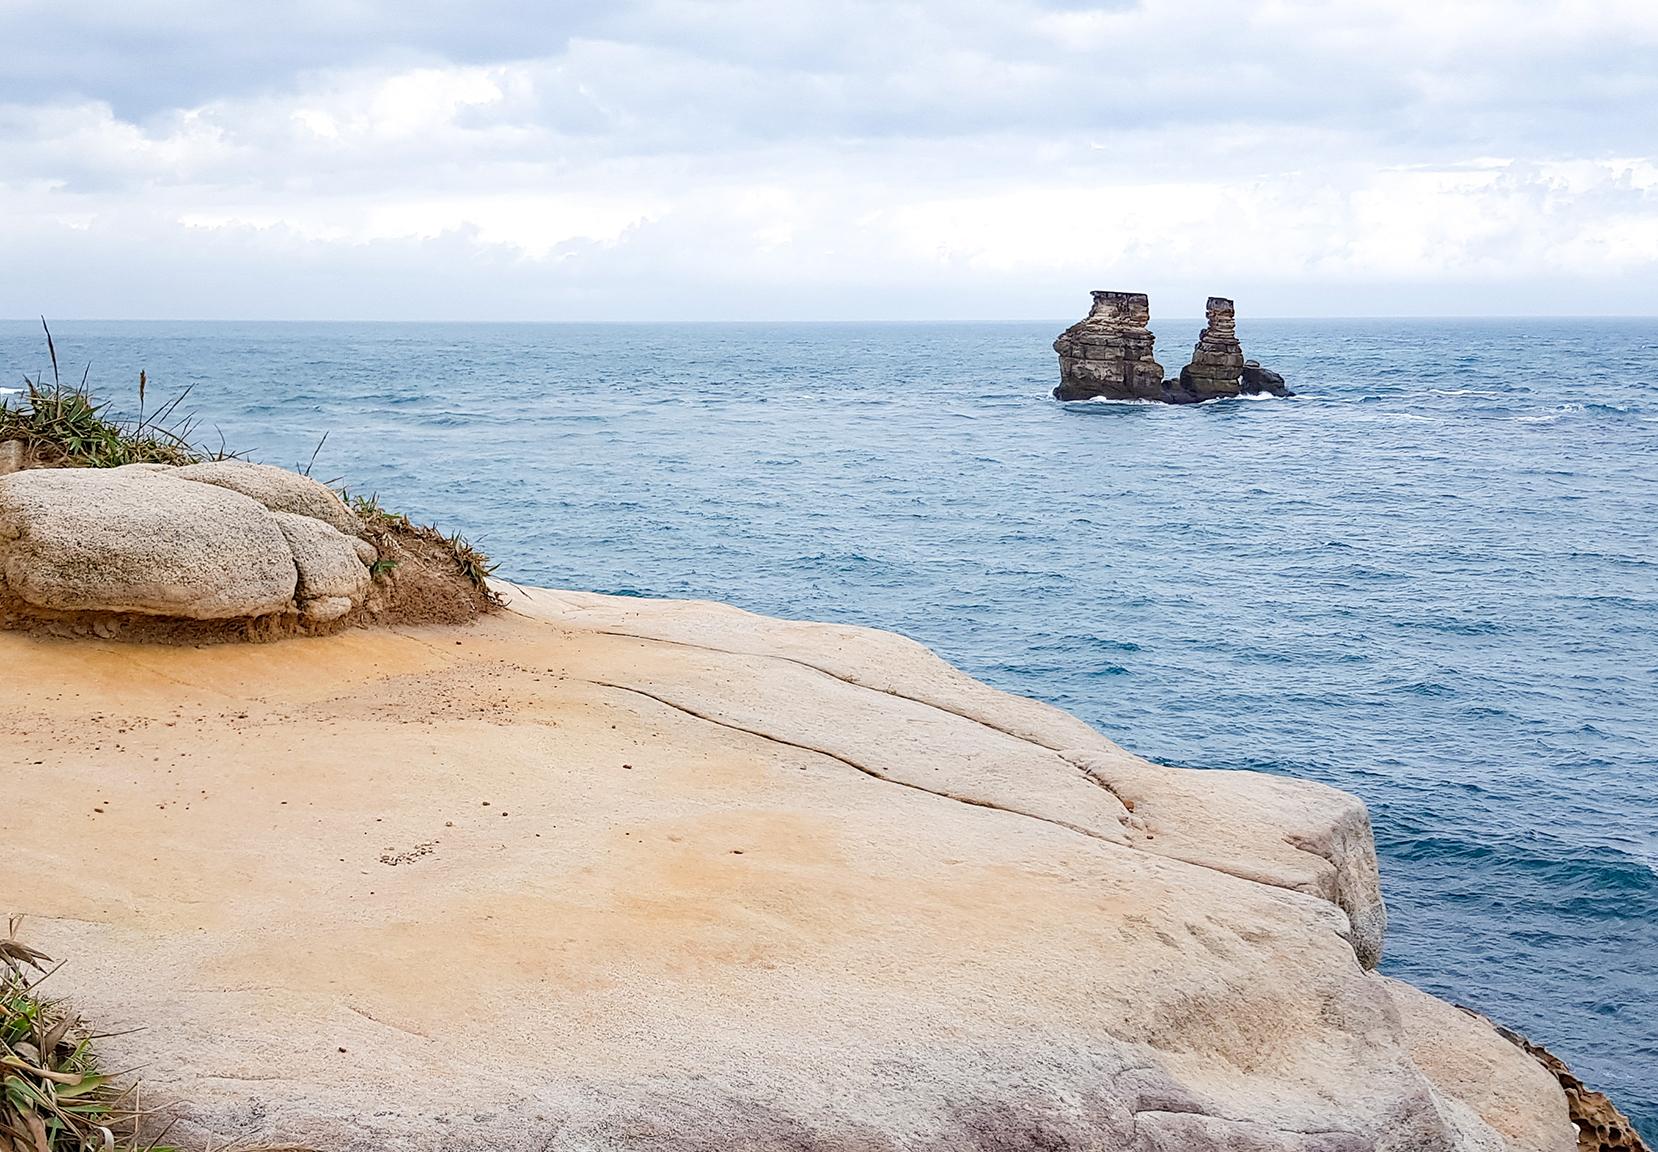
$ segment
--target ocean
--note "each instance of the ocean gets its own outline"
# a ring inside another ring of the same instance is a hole
[[[1391,919],[1383,970],[1486,1013],[1548,1046],[1658,1136],[1658,320],[1248,320],[1238,326],[1247,354],[1284,373],[1297,398],[1219,401],[1192,408],[1050,400],[1058,365],[1049,343],[1066,324],[351,324],[58,322],[62,369],[132,410],[139,368],[148,370],[150,406],[187,388],[202,440],[314,473],[473,538],[514,581],[636,595],[715,598],[768,614],[869,624],[910,634],[991,684],[1068,708],[1134,751],[1168,764],[1267,771],[1326,782],[1361,796],[1372,809]],[[45,366],[38,322],[0,322],[0,385]],[[1172,375],[1185,360],[1201,321],[1157,318],[1161,359]]]

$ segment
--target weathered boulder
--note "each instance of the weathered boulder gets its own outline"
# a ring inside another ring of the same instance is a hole
[[[1138,825],[1148,834],[1143,849],[1273,886],[1314,895],[1342,909],[1349,919],[1343,933],[1363,966],[1373,969],[1381,959],[1386,921],[1372,833],[1365,805],[1350,795],[1318,784],[1250,773],[1186,769],[1154,765],[1114,747],[1071,749],[1065,757],[1131,807]]]
[[[153,1131],[176,1117],[168,1143],[420,1152],[758,1149],[1158,1152],[1572,1152],[1565,1096],[1555,1078],[1485,1023],[1366,969],[1363,921],[1378,899],[1363,805],[1329,789],[1271,776],[1170,770],[1130,755],[1071,716],[975,682],[908,640],[851,627],[775,621],[715,605],[525,590],[510,610],[460,630],[347,633],[269,650],[51,645],[0,634],[0,659],[16,676],[0,725],[0,794],[30,797],[30,805],[0,805],[0,893],[28,918],[29,942],[70,962],[52,980],[102,1030],[112,1066],[140,1068]],[[101,749],[118,740],[126,757],[116,774]]]
[[[0,478],[0,591],[30,607],[49,611],[138,613],[201,621],[260,616],[291,607],[297,582],[293,556],[277,524],[257,501],[228,489],[185,482],[165,473],[127,467],[113,470],[55,469],[22,471]]]
[[[1093,305],[1087,318],[1064,331],[1052,345],[1060,357],[1061,381],[1053,396],[1064,401],[1097,398],[1120,399],[1162,399],[1163,368],[1154,358],[1155,338],[1149,329],[1149,303],[1146,294],[1111,291],[1093,291]]]
[[[291,550],[298,577],[295,600],[302,615],[316,621],[330,621],[345,615],[364,602],[370,586],[370,574],[356,547],[361,544],[372,551],[372,545],[344,534],[325,522],[307,516],[284,512],[270,512]]]
[[[358,535],[362,530],[361,521],[329,488],[307,476],[282,468],[230,459],[184,466],[172,470],[177,478],[224,487],[251,497],[270,510],[297,514],[321,521],[348,535]]]
[[[23,469],[27,461],[27,452],[25,442],[18,440],[0,441],[0,476],[4,476]]]
[[[134,614],[179,622],[250,622],[284,618],[308,628],[337,621],[365,605],[373,588],[370,569],[379,556],[373,543],[336,527],[361,528],[357,518],[327,490],[298,474],[236,462],[175,468],[159,464],[134,464],[111,469],[36,469],[0,477],[0,624],[27,625],[51,620],[55,631],[69,625],[63,614],[91,614],[79,622],[99,636],[116,634],[110,615]],[[319,513],[319,518],[272,506],[303,507]]]

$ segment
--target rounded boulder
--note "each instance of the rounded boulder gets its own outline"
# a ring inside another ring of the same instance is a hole
[[[174,471],[67,469],[21,471],[0,479],[0,589],[31,607],[53,611],[127,612],[199,620],[253,617],[291,609],[298,581],[293,553],[282,531],[262,503],[228,488],[178,479]]]
[[[186,465],[172,470],[172,475],[180,479],[222,487],[250,497],[269,510],[294,514],[320,521],[349,536],[359,535],[363,527],[359,518],[326,486],[307,476],[282,468],[232,459]]]

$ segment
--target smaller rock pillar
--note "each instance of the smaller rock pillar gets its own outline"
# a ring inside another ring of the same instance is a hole
[[[1201,398],[1239,395],[1245,362],[1241,346],[1236,337],[1234,301],[1226,298],[1210,297],[1206,303],[1206,325],[1200,334],[1191,363],[1180,372],[1180,387]]]

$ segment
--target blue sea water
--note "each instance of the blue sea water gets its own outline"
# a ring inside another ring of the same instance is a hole
[[[1245,321],[1245,350],[1289,377],[1296,399],[1223,401],[1192,408],[1050,401],[1058,323],[1033,325],[456,325],[59,323],[56,333],[67,374],[91,359],[93,383],[129,408],[139,367],[150,372],[152,402],[188,386],[203,438],[278,464],[304,465],[326,431],[314,471],[479,540],[515,581],[634,594],[713,597],[771,614],[866,623],[910,633],[988,682],[1069,708],[1136,752],[1171,764],[1270,771],[1327,782],[1364,797],[1373,812],[1391,918],[1384,970],[1496,1017],[1552,1048],[1658,1135],[1658,320]],[[32,372],[45,361],[38,325],[0,323],[0,369]],[[1199,322],[1159,320],[1165,365],[1178,367]]]

